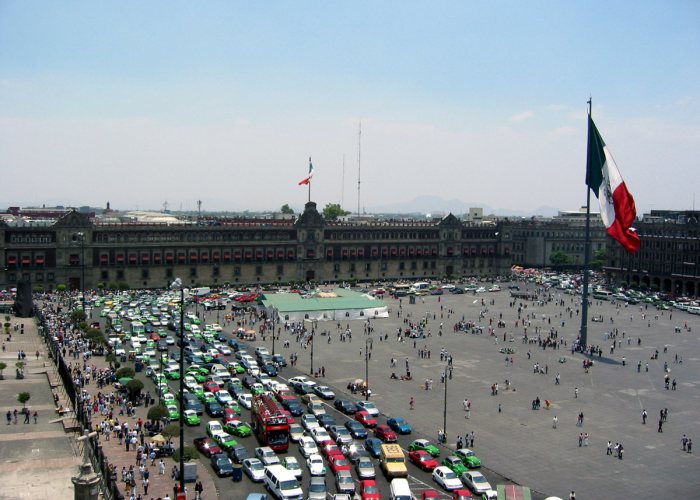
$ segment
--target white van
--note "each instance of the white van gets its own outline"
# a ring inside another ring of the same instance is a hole
[[[140,349],[141,345],[141,344],[138,338],[136,337],[132,337],[130,340],[130,347],[133,349]]]
[[[211,367],[210,372],[211,374],[219,377],[225,382],[230,380],[231,376],[227,369],[221,364],[215,364]]]
[[[390,488],[390,500],[412,500],[411,491],[407,479],[403,478],[396,478],[391,481]]]
[[[700,307],[690,306],[687,308],[687,312],[691,314],[693,314],[700,315]]]
[[[265,467],[264,478],[263,478],[265,486],[272,495],[279,500],[303,500],[303,492],[296,478],[292,472],[281,465],[277,464]]]

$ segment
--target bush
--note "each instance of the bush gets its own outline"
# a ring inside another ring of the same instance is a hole
[[[158,405],[150,408],[146,417],[153,422],[165,419],[169,417],[169,413],[167,409],[164,405]]]
[[[180,426],[177,424],[169,424],[162,431],[161,435],[169,441],[176,437],[178,437],[180,433]]]
[[[112,363],[117,361],[116,356],[113,352],[105,356],[105,361],[109,363],[109,362],[113,362]]]
[[[60,292],[65,292],[66,290],[66,285],[62,284],[60,284],[57,286],[57,290]]]
[[[199,458],[198,450],[194,447],[186,446],[184,449],[184,462],[195,460]],[[173,460],[178,464],[180,460],[180,450],[179,448],[175,450],[173,456]]]
[[[624,280],[622,281],[621,281],[620,285],[622,286],[620,287],[627,288],[628,286],[628,282]]]
[[[127,367],[126,367],[119,369],[115,374],[116,381],[122,378],[132,378],[135,376],[135,372],[133,368]]]
[[[3,379],[4,379],[4,377],[2,372],[7,368],[7,364],[3,362],[0,362],[0,380]]]
[[[646,283],[642,283],[640,286],[641,290],[642,290],[646,291],[648,288],[648,284]]]
[[[659,290],[659,286],[656,284],[651,284],[651,290],[655,292]]]
[[[78,323],[82,322],[87,318],[86,313],[82,310],[74,310],[71,314],[71,320],[74,322]]]
[[[17,397],[18,402],[22,403],[24,408],[26,408],[26,402],[30,400],[30,393],[28,392],[21,392],[23,393],[19,393],[18,398]]]
[[[100,283],[97,284],[97,288],[101,290],[105,288],[105,284],[100,282]]]
[[[119,282],[118,285],[119,290],[125,291],[126,290],[130,290],[130,286],[128,283],[124,282]]]
[[[144,386],[143,382],[137,379],[133,379],[126,384],[126,387],[129,392],[132,401],[136,400]]]

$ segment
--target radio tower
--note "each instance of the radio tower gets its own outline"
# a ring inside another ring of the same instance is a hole
[[[357,211],[358,219],[360,216],[360,202],[361,198],[360,194],[361,180],[361,121],[358,128],[358,200]]]

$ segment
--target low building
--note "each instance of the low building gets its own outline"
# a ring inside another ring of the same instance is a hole
[[[264,294],[259,301],[258,309],[264,311],[268,317],[274,316],[276,323],[293,322],[301,322],[305,320],[328,321],[343,321],[350,320],[384,318],[388,317],[388,308],[382,300],[365,294],[341,288],[328,292],[317,293],[304,299],[299,293],[286,293]]]

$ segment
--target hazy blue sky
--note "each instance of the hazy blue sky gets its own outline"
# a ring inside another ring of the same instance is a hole
[[[199,198],[203,209],[271,209],[306,202],[307,189],[296,184],[307,175],[309,155],[315,168],[311,197],[321,205],[342,200],[342,167],[345,154],[344,207],[357,210],[358,123],[362,120],[362,205],[367,207],[407,200],[427,194],[495,207],[528,210],[544,205],[573,210],[585,204],[586,100],[593,95],[593,117],[642,213],[654,208],[691,209],[700,174],[700,1],[428,1],[276,2],[197,1],[0,1],[0,165],[5,176],[0,188],[0,205],[66,202],[103,206],[108,199],[118,209],[159,209],[166,199],[172,208],[193,208]]]

